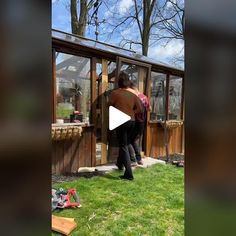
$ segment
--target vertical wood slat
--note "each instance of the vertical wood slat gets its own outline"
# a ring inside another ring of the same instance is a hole
[[[149,121],[150,121],[150,112],[148,109],[147,114],[146,125],[146,129],[144,133],[145,142],[144,140],[145,145],[144,149],[145,155],[149,156],[153,155],[149,152],[151,152],[151,138],[152,140],[151,134],[152,134]],[[148,67],[147,70],[147,76],[145,85],[146,83],[145,89],[145,93],[149,100],[150,103],[151,99],[150,101],[151,95],[151,67]]]
[[[138,67],[138,88],[141,93],[145,93],[144,89],[145,85],[144,87],[145,79],[145,73],[146,75],[148,74],[144,72],[148,72],[146,71],[147,69],[142,67]]]
[[[166,97],[166,101],[165,112],[165,120],[168,120],[169,116],[169,86],[170,76],[171,75],[167,74],[166,79],[166,95],[165,93]]]
[[[52,51],[52,122],[55,123],[56,119],[56,54],[55,56],[56,52],[54,48]]]
[[[96,123],[96,98],[97,100],[96,91],[96,81],[97,77],[96,72],[96,58],[94,57],[92,58],[91,67],[91,72],[92,70],[91,77],[91,120],[90,122],[94,125],[93,130],[91,137],[91,158],[92,158],[91,163],[92,161],[91,166],[96,166],[96,128],[97,130]]]
[[[182,128],[181,126],[182,130],[181,145],[181,153],[184,153],[185,151],[185,125],[183,122]]]
[[[86,164],[86,158],[87,154],[86,153],[86,144],[85,140],[87,140],[87,129],[84,129],[83,134],[83,138],[79,144],[78,146],[80,147],[78,148],[79,154],[78,152],[79,159],[77,159],[78,163],[77,161],[77,166],[84,167],[88,166]]]
[[[70,163],[71,172],[75,172],[77,171],[80,164],[79,159],[79,158],[83,158],[79,156],[80,143],[83,141],[83,131],[82,133],[82,137],[77,138],[73,140],[72,139],[71,154],[72,152]]]
[[[89,166],[88,167],[92,165],[92,156],[91,141],[93,134],[94,130],[94,126],[83,127],[82,137],[79,137],[71,140],[52,141],[52,174],[63,174],[77,171],[79,167],[85,166]]]
[[[56,146],[54,141],[52,141],[52,163],[51,161],[52,167],[52,174],[56,174]]]
[[[63,142],[61,141],[56,141],[56,146],[57,144],[56,149],[56,174],[62,173],[63,171],[64,164],[63,161],[63,150],[64,152]]]
[[[65,140],[64,143],[64,166],[63,173],[65,173],[65,174],[70,172],[70,161],[72,153],[70,152],[72,152],[71,148],[72,142],[72,140]]]
[[[78,141],[76,145],[77,149],[76,150],[76,156],[77,156],[76,160],[75,164],[76,162],[76,166],[75,168],[77,172],[78,168],[79,167],[85,167],[86,165],[86,160],[85,162],[86,157],[85,148],[86,143],[87,139],[86,141],[87,134],[86,136],[87,129],[84,129],[82,134],[82,138],[78,140]]]
[[[91,149],[90,151],[91,144],[89,142],[85,142],[84,154],[83,154],[84,156],[85,166],[89,167],[89,165],[90,167],[92,163],[91,162]],[[87,140],[91,140],[91,127],[90,127],[86,129],[85,138]]]
[[[117,56],[116,60],[116,64],[117,68],[116,69],[115,84],[115,88],[118,88],[118,79],[121,68],[121,58]]]
[[[166,155],[165,147],[164,144],[165,144],[164,139],[164,129],[157,124],[158,123],[152,123],[154,124],[149,124],[149,129],[151,133],[152,147],[151,148],[151,144],[147,147],[150,147],[151,149],[149,151],[149,156],[153,157],[164,156]],[[182,127],[178,127],[174,129],[169,131],[169,138],[168,142],[169,148],[169,154],[181,153],[182,147],[181,149],[182,144],[181,140],[182,134]]]
[[[182,93],[181,108],[181,119],[184,120],[185,116],[185,86],[184,77],[183,75],[182,82]],[[182,129],[181,140],[181,153],[184,153],[185,149],[184,151],[185,147],[185,124],[184,122],[181,128]]]
[[[55,153],[55,173],[58,174],[60,173],[59,168],[59,157],[58,150],[59,142],[57,141],[55,141],[55,147],[56,145],[55,151],[56,155]]]
[[[184,81],[184,76],[182,79],[182,84],[181,99],[181,115],[180,116],[182,121],[184,118],[184,105],[185,97],[184,92],[185,94]]]
[[[108,110],[106,98],[104,95],[104,93],[106,90],[108,86],[108,61],[103,59],[102,60],[102,75],[101,92],[102,96],[101,97],[101,118],[102,123],[101,136],[101,164],[103,164],[107,163],[107,140],[108,122]]]

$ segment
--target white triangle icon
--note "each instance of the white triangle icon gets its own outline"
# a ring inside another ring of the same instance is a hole
[[[112,130],[116,128],[126,122],[130,120],[131,118],[130,116],[119,110],[112,106],[109,106],[109,130]]]

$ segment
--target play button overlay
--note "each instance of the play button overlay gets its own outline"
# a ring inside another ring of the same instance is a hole
[[[112,106],[109,106],[109,130],[112,130],[123,124],[131,119],[131,117],[123,112],[119,110]]]

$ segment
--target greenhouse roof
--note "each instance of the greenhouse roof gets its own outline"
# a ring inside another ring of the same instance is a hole
[[[151,64],[152,66],[156,66],[168,69],[172,71],[174,71],[178,73],[183,74],[183,70],[180,69],[172,66],[166,63],[161,62],[157,60],[155,60],[137,53],[135,51],[129,50],[113,45],[101,42],[86,38],[71,34],[63,32],[58,30],[52,29],[52,38],[74,44],[105,53],[125,57],[131,59],[140,61],[144,63]]]

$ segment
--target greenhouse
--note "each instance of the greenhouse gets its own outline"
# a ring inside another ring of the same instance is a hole
[[[117,79],[120,71],[126,71],[129,75],[131,80],[135,80],[138,85],[138,89],[149,97],[152,109],[147,116],[145,131],[141,143],[143,156],[156,158],[167,155],[184,152],[184,71],[136,53],[134,51],[128,50],[104,43],[80,37],[56,30],[52,30],[52,68],[53,72],[52,85],[52,161],[52,174],[63,174],[77,171],[79,167],[92,167],[108,163],[115,162],[118,154],[118,149],[115,131],[108,131],[108,111],[107,100],[111,91],[117,87]]]

